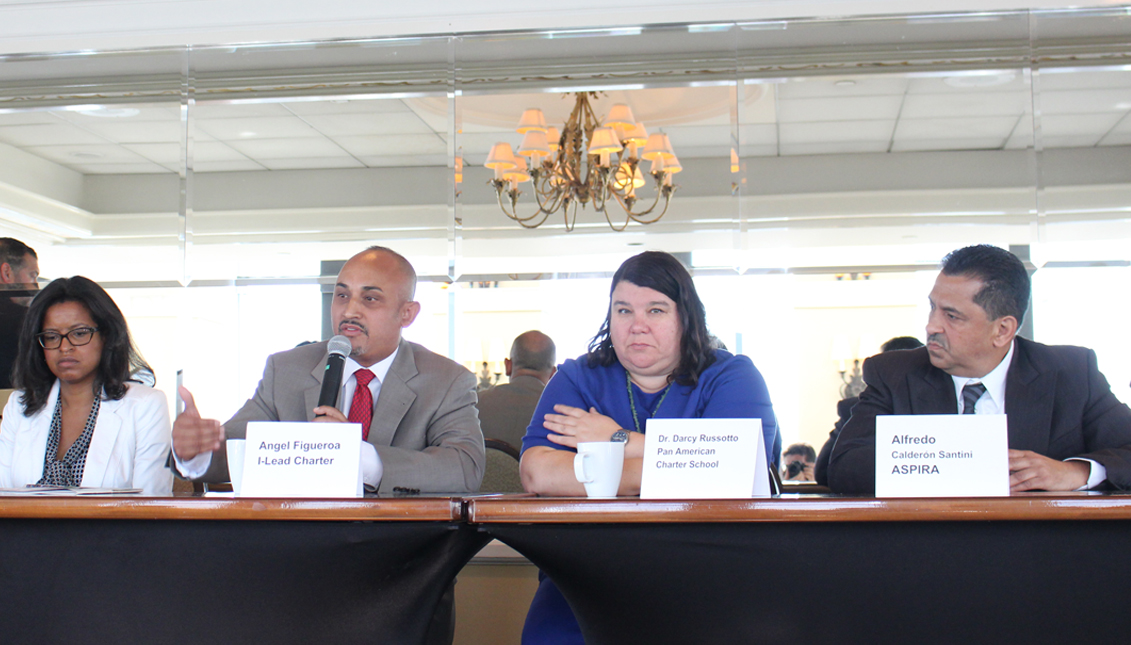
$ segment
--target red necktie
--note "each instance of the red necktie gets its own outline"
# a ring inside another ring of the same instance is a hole
[[[357,382],[348,417],[348,422],[361,424],[363,433],[363,440],[367,440],[373,413],[373,401],[371,392],[368,385],[376,376],[369,370],[364,368],[354,372]]]

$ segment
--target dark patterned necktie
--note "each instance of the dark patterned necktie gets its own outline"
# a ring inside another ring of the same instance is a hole
[[[969,383],[964,386],[962,391],[963,405],[963,409],[962,414],[975,414],[975,404],[986,391],[986,387],[980,383]]]
[[[357,383],[354,395],[352,400],[348,417],[348,422],[361,424],[363,435],[363,440],[367,440],[373,413],[373,403],[372,394],[368,386],[375,376],[370,370],[362,368],[354,373]]]

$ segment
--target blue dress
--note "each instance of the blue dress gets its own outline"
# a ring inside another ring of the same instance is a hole
[[[642,430],[646,430],[646,419],[651,416],[657,418],[761,418],[766,450],[777,468],[781,446],[781,440],[765,381],[748,357],[716,350],[716,361],[702,373],[695,388],[673,383],[666,397],[661,392],[645,393],[633,384],[633,398]],[[571,450],[547,440],[549,432],[543,427],[544,415],[553,412],[553,405],[564,404],[584,409],[594,408],[600,413],[610,417],[624,429],[635,430],[635,425],[626,386],[626,372],[619,363],[604,367],[589,367],[586,356],[574,360],[567,360],[546,386],[523,440],[523,451],[535,446],[547,446],[555,449]],[[522,636],[523,645],[572,644],[583,645],[581,631],[566,600],[548,577],[540,573],[540,583],[527,616]]]

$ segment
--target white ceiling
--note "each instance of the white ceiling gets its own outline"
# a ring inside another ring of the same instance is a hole
[[[745,157],[923,151],[1024,149],[1034,147],[1033,110],[1037,104],[1042,148],[1128,145],[1131,141],[1131,72],[1120,69],[1059,69],[1037,75],[1038,92],[1031,92],[1032,80],[1020,70],[950,73],[849,75],[789,78],[770,82],[752,82],[743,90],[747,100],[738,107],[733,86],[720,86],[611,91],[594,105],[601,117],[615,101],[629,103],[650,129],[666,131],[681,158],[726,157],[733,146]],[[446,98],[305,99],[299,102],[199,103],[192,112],[193,164],[195,172],[421,166],[448,166],[449,117]],[[0,113],[0,141],[83,174],[177,173],[182,163],[182,124],[179,104],[114,104],[109,110],[41,109]],[[561,123],[573,104],[558,93],[462,97],[458,108],[462,126],[455,145],[469,164],[481,164],[495,140],[519,144],[520,138],[505,122],[533,104],[544,104],[550,123]]]

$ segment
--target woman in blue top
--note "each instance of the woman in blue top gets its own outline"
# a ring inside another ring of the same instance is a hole
[[[618,495],[639,495],[646,425],[649,418],[761,418],[766,450],[776,467],[781,441],[765,382],[748,358],[714,348],[706,326],[705,311],[689,273],[673,255],[649,250],[625,261],[613,277],[608,315],[585,356],[564,362],[546,387],[523,441],[521,473],[525,490],[541,495],[585,496],[585,487],[576,480],[573,465],[577,442],[609,441],[621,430],[627,431],[623,472]],[[522,643],[583,643],[579,628],[564,598],[549,579],[541,575],[541,582],[526,621]]]

